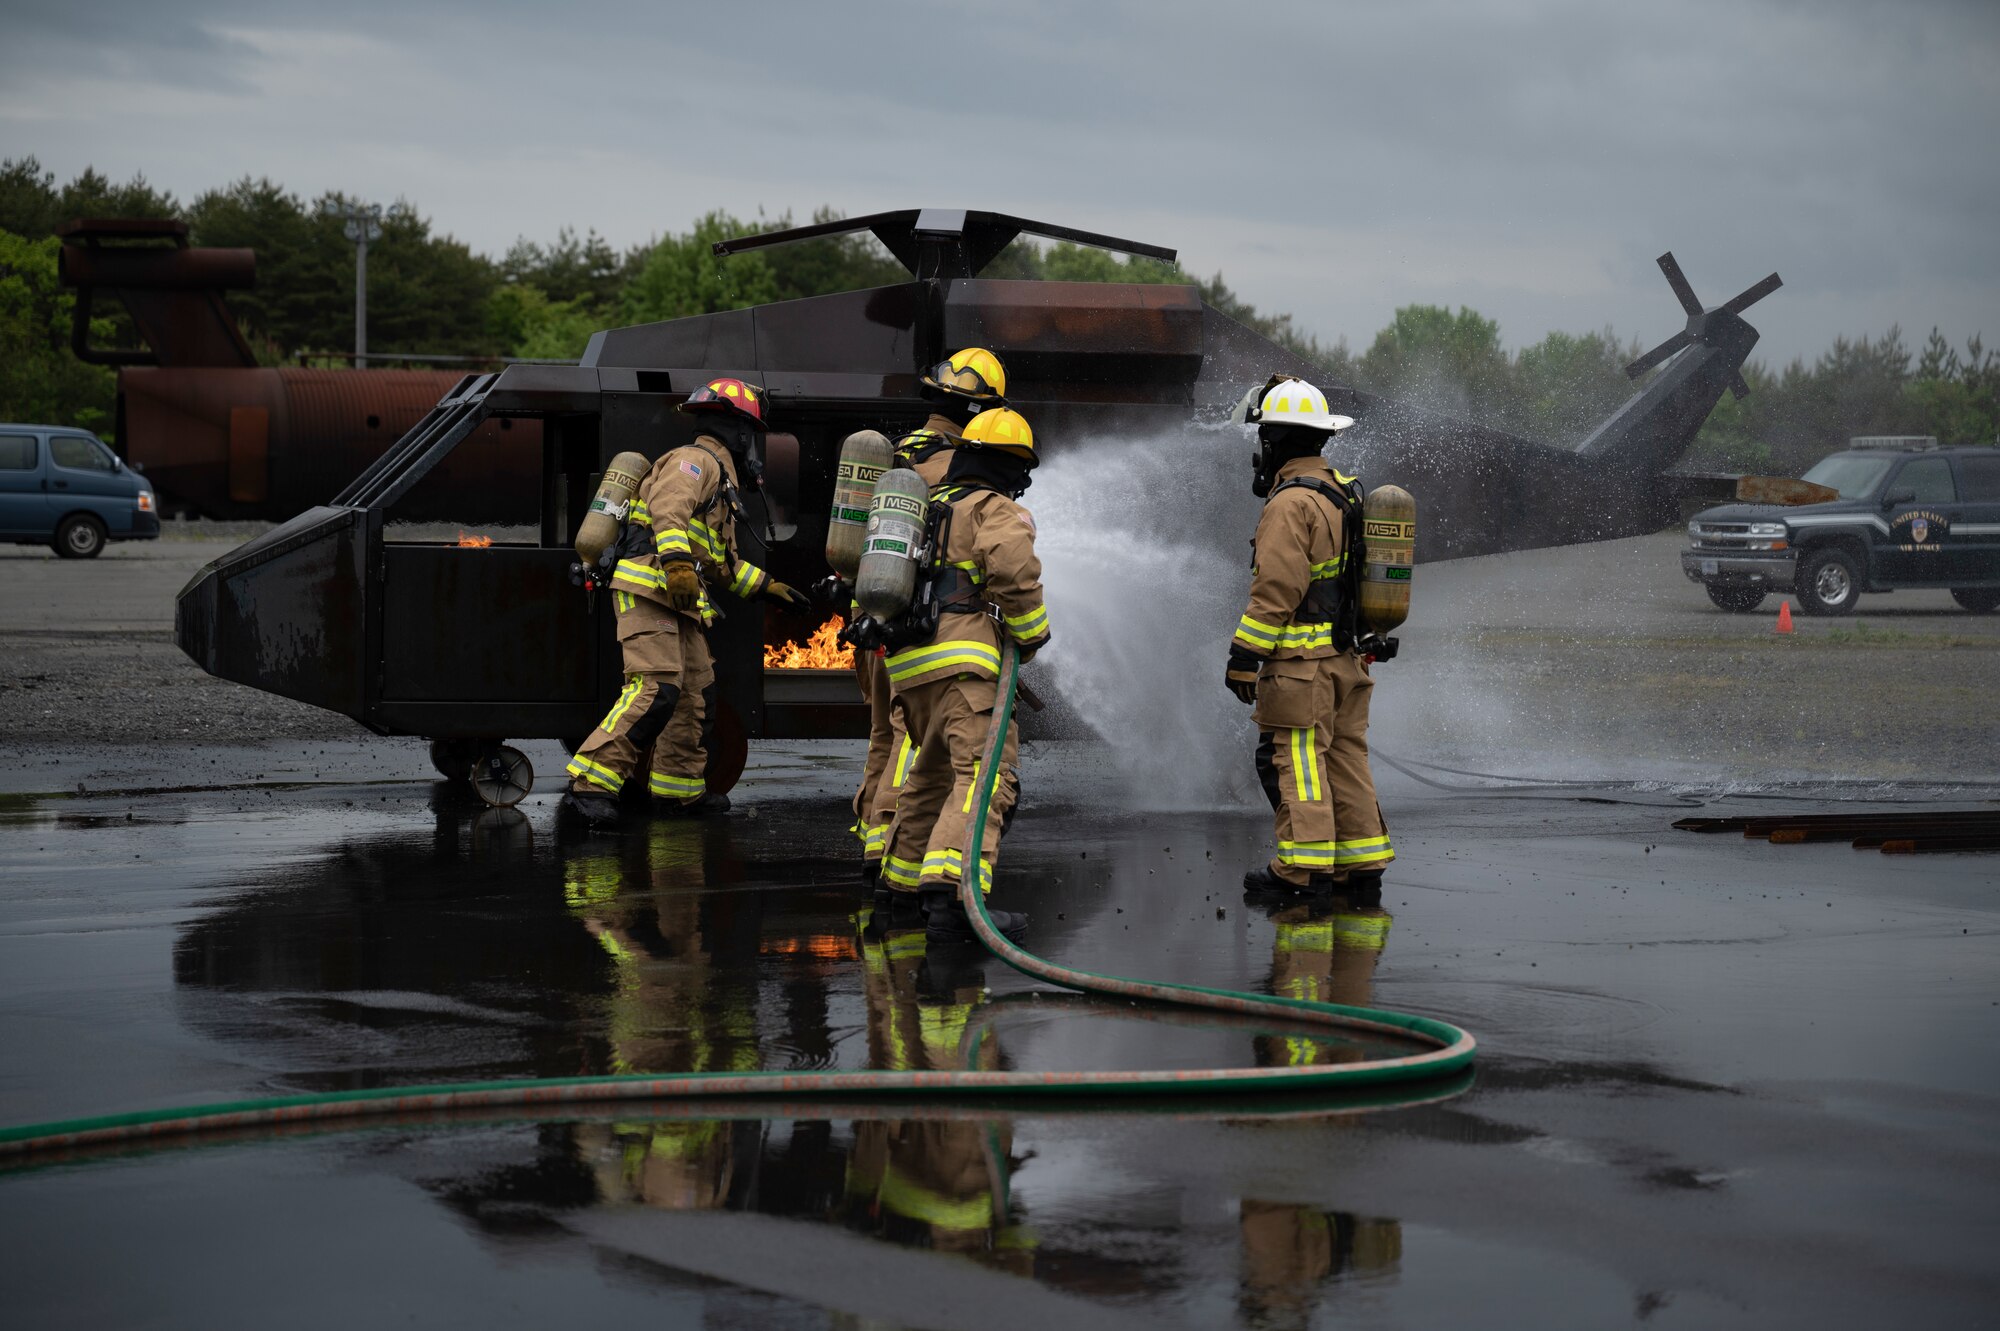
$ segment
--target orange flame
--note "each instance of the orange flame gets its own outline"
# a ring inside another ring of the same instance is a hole
[[[843,623],[837,614],[819,627],[803,647],[791,640],[780,646],[765,646],[764,667],[779,669],[852,669],[854,664],[853,649],[836,641]]]
[[[491,547],[494,543],[493,537],[478,535],[469,535],[461,529],[458,535],[457,546],[463,548],[484,548]]]

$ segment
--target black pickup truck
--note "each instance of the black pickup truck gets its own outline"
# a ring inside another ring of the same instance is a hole
[[[1930,441],[1897,441],[1883,445],[1853,447],[1822,459],[1801,478],[1837,492],[1838,499],[1802,504],[1733,503],[1704,510],[1688,523],[1689,546],[1680,557],[1685,577],[1702,584],[1716,606],[1736,613],[1754,610],[1770,591],[1794,593],[1804,613],[1830,616],[1851,613],[1863,592],[1878,593],[1903,588],[1944,588],[1966,609],[1980,614],[2000,607],[2000,447],[1938,447]]]

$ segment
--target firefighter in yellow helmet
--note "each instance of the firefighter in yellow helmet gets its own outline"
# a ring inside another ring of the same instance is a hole
[[[953,448],[961,441],[965,425],[981,412],[1005,406],[1006,374],[1002,363],[992,352],[974,346],[959,350],[921,378],[921,393],[931,407],[927,421],[899,438],[895,444],[897,465],[915,469],[927,485],[941,484]],[[861,692],[870,707],[870,741],[862,781],[854,799],[855,828],[863,847],[863,878],[883,892],[878,877],[890,822],[916,753],[894,701],[880,650],[856,649],[855,668]]]
[[[1256,425],[1259,444],[1252,492],[1267,499],[1255,535],[1250,600],[1229,645],[1226,685],[1245,703],[1254,703],[1259,736],[1257,770],[1275,814],[1276,855],[1268,864],[1245,875],[1245,888],[1253,892],[1341,888],[1359,900],[1378,900],[1383,868],[1394,856],[1369,769],[1366,737],[1372,681],[1356,642],[1359,583],[1365,558],[1361,544],[1362,492],[1358,481],[1335,470],[1320,456],[1329,439],[1355,422],[1330,410],[1324,394],[1303,380],[1280,375],[1246,397],[1239,411],[1244,422]]]
[[[975,788],[997,697],[1003,632],[1026,659],[1050,640],[1032,515],[1016,501],[1028,486],[1037,455],[1032,431],[1019,413],[1002,407],[975,415],[950,455],[944,479],[931,490],[931,500],[948,506],[949,520],[939,561],[929,572],[940,611],[935,630],[926,639],[893,649],[885,658],[892,692],[917,751],[894,815],[882,870],[889,912],[921,911],[931,940],[970,940],[975,936],[956,895],[967,857],[980,856],[988,886],[1002,829],[1016,793],[1017,727],[1011,724],[1004,741],[1003,767],[984,828],[971,828]],[[994,910],[993,919],[1003,933],[1018,937],[1028,923],[1023,915]]]
[[[595,825],[616,822],[619,796],[649,745],[653,752],[648,790],[662,811],[700,816],[727,812],[728,798],[705,789],[706,748],[715,713],[715,679],[705,630],[714,617],[709,586],[744,597],[762,596],[803,605],[807,597],[738,555],[737,524],[743,513],[738,490],[761,484],[764,401],[762,391],[739,379],[718,379],[695,391],[680,408],[701,422],[692,443],[666,452],[648,471],[630,508],[611,584],[626,683],[606,715],[565,769],[573,782],[562,804]]]

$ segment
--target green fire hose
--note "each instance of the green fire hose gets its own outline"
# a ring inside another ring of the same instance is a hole
[[[0,1128],[0,1158],[101,1144],[153,1142],[186,1134],[469,1111],[544,1109],[559,1114],[578,1107],[620,1101],[848,1098],[1064,1097],[1254,1095],[1297,1090],[1337,1091],[1458,1075],[1470,1066],[1477,1045],[1470,1034],[1444,1021],[1369,1008],[1105,975],[1056,964],[1020,948],[1000,934],[986,909],[982,836],[1002,767],[1019,674],[1019,655],[1010,642],[1003,649],[1001,684],[975,794],[959,897],[980,940],[999,960],[1029,976],[1075,991],[1409,1039],[1432,1047],[1416,1053],[1337,1064],[1136,1071],[878,1070],[707,1072],[608,1075],[390,1087],[264,1098]]]

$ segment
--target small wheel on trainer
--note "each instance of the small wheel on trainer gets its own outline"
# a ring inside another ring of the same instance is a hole
[[[475,792],[483,802],[495,807],[508,808],[517,804],[533,789],[534,773],[528,759],[520,750],[506,745],[498,745],[487,749],[472,763],[469,776]]]
[[[429,758],[439,775],[451,781],[466,781],[472,765],[486,747],[481,741],[464,739],[431,739],[429,743]]]

